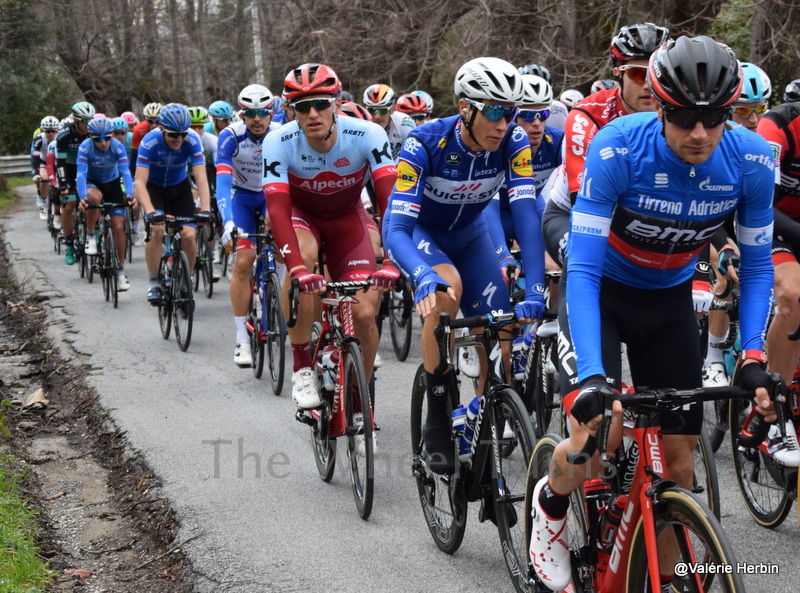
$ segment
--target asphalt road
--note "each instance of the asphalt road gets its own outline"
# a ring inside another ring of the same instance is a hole
[[[320,481],[311,451],[309,429],[295,420],[288,376],[282,396],[273,396],[266,377],[260,381],[233,364],[234,329],[226,279],[220,280],[210,301],[199,292],[192,342],[187,353],[180,352],[174,339],[162,340],[155,310],[145,302],[146,274],[141,246],[134,249],[134,262],[127,267],[132,290],[121,294],[117,311],[104,301],[99,280],[90,285],[55,254],[44,223],[37,219],[32,186],[21,190],[25,203],[17,214],[5,222],[5,240],[19,281],[27,290],[48,295],[53,322],[50,335],[66,341],[93,366],[90,382],[101,395],[101,401],[163,482],[163,493],[177,511],[181,527],[178,541],[192,540],[184,547],[191,560],[198,592],[247,593],[302,591],[399,591],[412,592],[512,591],[494,525],[477,523],[477,504],[470,507],[471,520],[461,549],[451,558],[437,550],[424,522],[410,468],[409,407],[411,380],[420,361],[418,324],[409,360],[397,363],[386,335],[379,349],[384,362],[377,375],[376,416],[381,428],[375,467],[376,491],[372,515],[367,522],[358,517],[341,454],[332,482]],[[716,456],[721,484],[723,523],[741,563],[772,563],[777,574],[745,576],[750,593],[794,593],[800,589],[800,527],[795,509],[781,527],[771,531],[757,526],[746,511],[732,475],[727,441]]]

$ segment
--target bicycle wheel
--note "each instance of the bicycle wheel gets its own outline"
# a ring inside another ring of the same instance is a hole
[[[703,426],[698,443],[693,452],[694,458],[694,469],[692,493],[696,495],[708,505],[717,519],[721,521],[721,510],[718,479],[715,460],[712,445],[705,428]]]
[[[411,314],[413,305],[413,298],[406,282],[400,280],[389,293],[389,323],[390,333],[393,349],[398,361],[406,361],[410,350],[412,330]]]
[[[201,245],[201,249],[198,250],[198,256],[202,265],[201,273],[202,272],[204,292],[207,298],[212,298],[214,285],[213,270],[213,250],[208,233],[207,227],[202,227],[204,232],[204,240]]]
[[[159,265],[157,277],[163,293],[161,304],[158,305],[158,314],[160,329],[164,340],[169,339],[172,321],[172,304],[171,284],[167,284],[165,278],[165,268],[167,265],[167,258],[162,256]]]
[[[542,436],[548,432],[558,430],[559,426],[550,426],[555,416],[558,421],[558,415],[552,413],[561,405],[556,400],[556,393],[558,389],[558,382],[557,339],[550,337],[536,337],[528,355],[524,399],[526,409],[535,416],[534,431],[537,438]]]
[[[103,235],[101,243],[101,252],[99,256],[100,266],[99,270],[101,282],[105,300],[108,302],[111,297],[111,289],[110,274],[109,272],[111,264],[108,237],[107,235]]]
[[[772,528],[779,526],[790,512],[792,502],[788,490],[795,478],[789,474],[786,468],[774,461],[773,457],[757,448],[750,448],[739,445],[738,436],[742,431],[742,424],[747,418],[751,404],[742,400],[729,400],[729,425],[731,432],[731,447],[735,476],[747,508],[757,523],[765,527]]]
[[[109,280],[109,288],[114,309],[118,307],[118,272],[120,268],[119,258],[117,252],[116,243],[114,235],[113,228],[109,227],[107,231],[106,239],[109,256],[108,261],[108,268],[105,270]]]
[[[331,401],[326,391],[320,391],[323,404],[319,409],[319,416],[316,423],[312,425],[312,444],[318,471],[323,481],[329,482],[333,475],[336,459],[336,440],[330,437],[329,427],[331,407]],[[317,351],[317,343],[321,336],[321,326],[320,322],[313,322],[310,337],[310,349],[312,353]],[[317,359],[314,364],[318,388],[322,390],[323,382],[321,372],[321,365]]]
[[[360,517],[365,520],[369,518],[372,509],[374,490],[374,445],[373,418],[369,387],[364,368],[360,345],[355,341],[348,341],[342,351],[338,369],[343,373],[342,382],[345,418],[347,426],[347,453],[351,482],[355,501]]]
[[[498,450],[493,450],[495,474],[492,480],[492,487],[498,531],[504,558],[508,571],[517,591],[526,592],[531,591],[530,582],[527,576],[527,565],[528,547],[524,529],[524,513],[526,478],[529,461],[535,446],[536,440],[530,418],[518,394],[509,388],[502,388],[496,395],[492,432],[498,435]]]
[[[187,351],[191,340],[193,321],[194,300],[191,288],[191,275],[187,255],[181,250],[178,258],[173,251],[173,272],[172,283],[173,305],[172,311],[175,330],[175,337],[181,351]]]
[[[525,486],[524,516],[525,552],[525,570],[521,571],[522,575],[516,577],[515,583],[524,584],[522,576],[535,574],[528,551],[530,544],[532,527],[531,522],[532,495],[537,483],[547,475],[555,448],[564,439],[556,434],[547,434],[538,439],[530,459]],[[572,560],[572,583],[575,591],[593,591],[594,566],[590,563],[582,564],[576,551],[588,544],[588,525],[583,497],[583,487],[571,492],[569,510],[567,518],[567,528]],[[542,584],[540,588],[519,589],[523,591],[544,590]]]
[[[670,488],[658,494],[658,503],[652,506],[657,535],[670,531],[675,535],[680,551],[679,563],[737,567],[735,555],[726,535],[719,522],[706,505],[686,490],[678,488]],[[688,591],[740,593],[745,590],[740,575],[733,569],[730,574],[722,573],[689,574],[685,576],[676,575],[673,581],[673,591]],[[635,528],[631,544],[627,578],[629,593],[643,593],[651,591],[643,521],[641,518]]]
[[[261,296],[261,292],[258,279],[254,276],[251,280],[251,296],[247,318],[248,334],[249,334],[253,373],[256,378],[260,379],[263,372],[265,353],[264,333],[261,319],[263,310]]]
[[[442,475],[431,472],[429,464],[429,457],[422,438],[423,419],[426,415],[426,393],[424,369],[421,364],[416,373],[412,387],[411,408],[412,469],[417,485],[420,501],[427,525],[438,548],[448,554],[453,554],[458,550],[462,542],[466,527],[468,504],[461,485],[455,475]],[[453,380],[450,385],[451,393],[451,405],[456,386]]]
[[[280,281],[277,272],[268,272],[266,290],[267,296],[263,306],[261,325],[266,342],[266,347],[272,388],[274,395],[280,395],[284,383],[285,363],[285,345],[286,337],[285,322],[280,293]]]
[[[713,401],[707,401],[703,403],[704,415],[704,425],[713,451],[716,452],[720,447],[723,441],[728,428],[728,401],[722,400],[717,400]]]
[[[124,232],[126,239],[125,253],[124,257],[126,257],[129,263],[132,263],[133,240],[134,234],[133,226],[134,224],[132,208],[128,207],[125,209],[124,226]]]
[[[76,262],[78,265],[80,278],[84,278],[86,274],[86,269],[87,257],[85,253],[86,230],[84,221],[79,215],[73,236],[73,249]]]

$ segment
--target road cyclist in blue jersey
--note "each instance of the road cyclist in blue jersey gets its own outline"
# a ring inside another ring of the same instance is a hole
[[[431,459],[431,470],[443,474],[454,472],[454,454],[446,388],[450,368],[441,374],[433,373],[440,360],[434,329],[441,311],[456,314],[460,307],[466,316],[512,309],[499,258],[495,253],[489,229],[483,212],[501,185],[505,182],[513,215],[528,221],[533,231],[519,238],[522,250],[530,256],[529,281],[525,301],[514,306],[521,323],[541,318],[545,307],[542,292],[544,261],[539,215],[536,209],[530,146],[527,134],[514,123],[523,94],[522,78],[517,69],[502,59],[487,57],[470,60],[457,71],[453,88],[458,101],[458,115],[425,124],[409,133],[398,158],[397,179],[382,232],[388,254],[413,286],[417,312],[425,318],[422,337],[423,364],[426,372],[427,410],[423,438]]]
[[[130,285],[124,270],[126,239],[124,231],[125,203],[132,200],[133,186],[125,148],[122,142],[112,137],[113,127],[112,121],[106,118],[98,118],[91,121],[88,125],[89,137],[81,143],[78,152],[76,186],[81,209],[86,210],[87,236],[85,251],[87,255],[97,255],[97,241],[93,232],[101,212],[96,209],[86,209],[86,204],[117,203],[120,207],[111,210],[111,225],[114,234],[120,267],[118,273],[118,291],[127,291]]]
[[[165,215],[184,217],[195,216],[195,205],[187,170],[191,166],[200,201],[200,213],[211,221],[210,208],[210,195],[201,143],[197,135],[189,131],[191,119],[187,106],[171,103],[162,107],[159,113],[160,129],[154,129],[145,135],[138,150],[134,190],[134,196],[151,225],[151,239],[145,246],[145,259],[148,272],[148,287],[147,300],[152,306],[158,306],[164,296],[157,277],[161,254]],[[186,224],[181,232],[183,249],[189,261],[189,267],[193,269],[197,252],[195,226]]]
[[[698,254],[730,216],[736,218],[741,256],[741,332],[743,348],[742,385],[756,392],[756,407],[771,422],[776,416],[764,386],[768,384],[762,338],[769,310],[773,271],[770,256],[774,165],[768,144],[745,129],[726,127],[731,105],[739,96],[742,84],[740,66],[732,50],[707,37],[681,37],[662,46],[651,56],[646,79],[657,105],[657,113],[640,113],[615,119],[600,129],[589,147],[583,178],[572,213],[567,255],[567,315],[558,322],[570,325],[581,389],[570,410],[570,436],[556,447],[548,474],[534,487],[530,559],[540,580],[555,592],[568,587],[572,573],[565,526],[570,493],[586,480],[601,473],[597,453],[584,465],[569,466],[565,453],[579,450],[600,425],[603,396],[620,385],[620,342],[626,343],[634,385],[655,388],[695,388],[701,385],[701,360],[692,295],[692,278]],[[701,404],[693,404],[661,418],[668,476],[682,487],[692,489],[693,453],[703,421]],[[678,551],[668,532],[659,537],[661,590],[670,591]],[[616,401],[608,449],[614,451],[620,442],[621,405]]]

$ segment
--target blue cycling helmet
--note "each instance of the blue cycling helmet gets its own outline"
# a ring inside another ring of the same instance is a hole
[[[111,123],[114,131],[128,131],[128,122],[124,118],[120,117],[116,117],[111,120]]]
[[[103,136],[110,135],[113,129],[111,121],[107,118],[96,118],[88,123],[88,134],[91,136]]]
[[[754,64],[747,62],[741,62],[742,70],[743,85],[741,94],[737,100],[743,102],[761,102],[767,100],[771,95],[772,91],[771,82],[767,74],[760,68]]]
[[[215,118],[232,118],[234,113],[231,105],[224,101],[219,100],[214,102],[209,106],[208,110],[210,115]]]
[[[183,132],[189,129],[191,124],[191,117],[187,107],[178,103],[170,103],[163,106],[159,114],[159,124],[167,131]]]

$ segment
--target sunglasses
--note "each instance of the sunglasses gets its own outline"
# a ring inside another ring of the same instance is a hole
[[[500,105],[491,105],[467,99],[465,99],[467,103],[475,107],[484,117],[493,122],[497,122],[503,119],[509,123],[516,118],[518,111],[518,107],[507,107]]]
[[[663,112],[667,121],[683,129],[690,130],[694,129],[699,120],[705,129],[713,129],[723,124],[729,119],[730,111],[729,107],[682,108],[663,105]]]
[[[639,84],[645,84],[647,77],[647,66],[631,65],[624,65],[619,67],[619,70],[627,75],[630,80]]]
[[[319,112],[331,108],[336,99],[334,98],[320,98],[316,99],[312,99],[299,101],[292,103],[294,110],[301,113],[308,113],[312,108]]]
[[[415,121],[421,121],[425,120],[428,116],[427,114],[415,114],[409,116]]]
[[[261,117],[262,118],[268,117],[272,113],[271,109],[262,108],[264,109],[247,109],[242,111],[243,115],[249,118]]]
[[[532,110],[520,110],[518,114],[517,118],[522,120],[528,123],[534,122],[537,118],[543,121],[547,119],[550,114],[550,109]]]
[[[764,103],[754,108],[742,106],[733,106],[733,113],[743,118],[748,118],[754,113],[760,116],[764,114],[768,109],[768,104]]]
[[[231,119],[230,117],[225,118],[221,118],[215,117],[214,120],[223,123],[228,123],[232,120]]]
[[[165,132],[165,135],[170,138],[174,139],[179,138],[185,138],[188,134],[187,130],[182,132]]]
[[[367,109],[371,115],[387,115],[389,112],[389,108],[388,108],[367,107]]]
[[[120,131],[115,131],[111,133],[115,136],[127,136],[127,131],[122,130]]]
[[[158,123],[159,123],[157,119],[150,119],[146,120],[148,124],[153,125],[158,125]]]
[[[75,118],[75,121],[79,122],[83,124],[87,124],[89,123],[94,119],[92,118]]]
[[[110,135],[107,135],[103,136],[92,136],[91,139],[95,142],[106,142],[110,141],[112,137]]]

